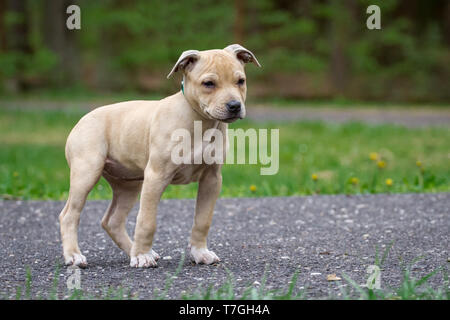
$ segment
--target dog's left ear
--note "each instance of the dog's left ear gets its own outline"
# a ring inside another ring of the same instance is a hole
[[[238,44],[232,44],[223,49],[237,56],[235,57],[243,63],[247,63],[252,62],[258,66],[258,67],[262,67],[258,61],[253,53],[247,49]]]
[[[199,57],[199,51],[197,50],[188,50],[183,52],[180,56],[178,60],[170,72],[167,77],[168,78],[175,72],[176,72],[180,69],[185,69],[190,65],[191,65],[197,61]]]

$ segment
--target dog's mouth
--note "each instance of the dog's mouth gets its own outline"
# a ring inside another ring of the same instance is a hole
[[[232,123],[239,119],[240,119],[242,118],[238,115],[234,116],[233,116],[225,118],[218,118],[212,117],[216,120],[227,123]]]
[[[219,118],[215,117],[209,113],[207,109],[205,109],[205,113],[209,116],[208,117],[214,120],[221,121],[221,122],[230,123],[234,122],[239,119],[243,119],[242,118],[240,114],[241,113],[224,118]]]
[[[235,117],[231,117],[224,119],[220,120],[219,118],[218,120],[223,122],[230,123],[234,122],[239,119],[241,119],[241,117],[239,116],[233,116]]]

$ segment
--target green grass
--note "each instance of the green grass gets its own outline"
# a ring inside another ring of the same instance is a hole
[[[342,274],[343,280],[331,284],[341,285],[342,281],[348,284],[347,288],[339,286],[340,295],[333,294],[318,299],[371,300],[449,300],[450,296],[448,273],[445,266],[435,269],[418,279],[412,275],[411,269],[415,262],[420,261],[420,257],[405,265],[399,256],[403,276],[399,285],[393,288],[383,284],[379,289],[370,289],[359,284],[344,273]],[[298,281],[302,275],[296,270],[287,285],[283,288],[270,289],[266,288],[268,266],[267,266],[259,284],[250,284],[242,291],[235,288],[232,273],[228,271],[229,275],[227,280],[217,288],[212,285],[200,287],[193,291],[182,291],[178,298],[186,300],[286,300],[317,299],[317,297],[311,297],[305,289],[298,289]],[[52,285],[46,295],[34,295],[31,289],[32,275],[30,268],[26,267],[26,278],[23,285],[17,287],[14,295],[4,293],[2,298],[7,299],[23,300],[21,299],[57,300],[61,298],[68,300],[84,300],[88,299],[107,300],[124,300],[139,299],[138,294],[122,286],[116,287],[104,287],[101,294],[95,295],[90,294],[80,289],[75,289],[59,292],[60,265],[55,268]],[[184,255],[182,255],[177,268],[173,274],[167,273],[165,287],[161,290],[154,290],[152,300],[163,300],[168,299],[167,293],[182,270],[184,263]],[[382,268],[389,251],[392,247],[392,242],[383,253],[383,258],[380,262],[377,252],[374,264]],[[442,276],[442,283],[439,287],[429,285],[429,278],[438,276],[439,272]]]
[[[449,164],[450,132],[449,128],[421,128],[413,129],[390,125],[372,126],[356,123],[334,125],[315,122],[283,123],[255,123],[242,121],[231,124],[231,128],[276,128],[280,130],[280,171],[274,176],[260,176],[260,165],[225,165],[223,169],[223,180],[222,197],[249,197],[321,194],[345,194],[403,192],[450,192],[450,168]],[[67,199],[69,183],[69,172],[64,153],[65,140],[71,129],[83,114],[83,111],[72,110],[64,111],[55,110],[51,111],[19,111],[0,109],[0,194],[2,198],[43,199]],[[196,184],[181,186],[169,186],[163,198],[193,198],[196,194]],[[102,179],[90,194],[89,199],[111,199],[111,190],[106,181]],[[376,152],[386,164],[385,168],[378,168],[376,162],[369,159],[370,152]],[[393,184],[388,186],[385,179],[392,179]],[[419,168],[416,163],[419,159],[423,165]],[[313,174],[317,176],[317,180],[312,179]]]
[[[272,97],[270,98],[258,99],[255,103],[278,107],[287,108],[291,107],[295,108],[304,107],[322,108],[345,109],[351,108],[352,109],[367,109],[380,108],[385,110],[394,109],[425,109],[423,108],[438,110],[448,110],[450,105],[448,101],[427,103],[422,102],[416,103],[412,102],[388,101],[352,100],[340,97],[336,97],[332,99],[325,99],[305,100],[291,99],[283,97]]]
[[[111,91],[107,90],[102,92],[90,90],[81,86],[71,86],[58,89],[45,89],[33,90],[25,92],[15,93],[0,92],[0,101],[16,103],[18,101],[43,102],[41,101],[56,102],[86,102],[110,100],[113,101],[120,101],[146,99],[160,99],[164,97],[165,93],[151,92],[152,93],[133,90]],[[179,86],[174,84],[175,88]]]

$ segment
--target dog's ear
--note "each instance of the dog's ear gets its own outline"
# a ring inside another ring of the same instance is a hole
[[[188,50],[183,52],[180,56],[178,60],[170,72],[167,77],[168,78],[175,72],[176,72],[180,69],[185,69],[190,65],[191,65],[197,61],[199,57],[199,51],[197,50]]]
[[[232,44],[223,49],[235,55],[237,59],[241,61],[243,63],[247,63],[252,62],[258,66],[258,67],[262,67],[258,61],[253,53],[245,48],[238,44]]]

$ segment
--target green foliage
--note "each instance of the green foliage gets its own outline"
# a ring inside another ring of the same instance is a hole
[[[285,288],[269,289],[266,288],[267,274],[268,266],[267,264],[260,283],[248,284],[242,293],[237,292],[234,283],[233,275],[228,269],[228,278],[223,284],[216,288],[212,285],[197,288],[194,292],[184,292],[181,294],[181,298],[187,300],[298,300],[306,298],[304,290],[299,290],[296,288],[298,284],[299,271],[297,269],[293,274],[291,279]]]
[[[10,77],[11,77],[17,74],[19,69],[19,63],[22,59],[21,55],[17,53],[11,52],[7,52],[5,53],[0,53],[0,77],[3,79]]]
[[[289,123],[255,123],[242,121],[232,124],[231,128],[280,129],[280,171],[274,176],[260,176],[261,164],[251,165],[224,165],[221,197],[251,197],[319,194],[352,194],[398,192],[448,192],[450,187],[450,173],[446,154],[450,148],[450,131],[445,128],[429,128],[411,129],[388,125],[373,126],[354,123],[339,125],[309,122]],[[69,184],[69,172],[64,153],[65,140],[72,128],[84,113],[77,111],[22,111],[0,110],[0,141],[2,148],[0,155],[0,194],[2,198],[47,199],[67,199]],[[179,186],[168,186],[163,198],[196,198],[197,184]],[[91,192],[90,199],[111,199],[111,189],[105,180],[101,179]],[[376,161],[368,159],[371,152],[376,152],[387,166],[379,168]],[[393,180],[391,187],[386,184],[387,178]],[[314,173],[319,177],[316,181],[311,178]],[[420,167],[415,163],[419,160],[424,164]],[[352,182],[352,178],[358,178],[357,184]]]
[[[94,51],[97,55],[104,45],[115,53],[110,57],[111,63],[120,69],[131,70],[138,68],[148,68],[157,69],[163,67],[167,71],[167,65],[174,62],[182,51],[194,48],[199,49],[205,49],[221,47],[226,43],[231,41],[230,34],[233,16],[231,11],[231,7],[224,2],[208,1],[181,1],[169,2],[162,0],[149,1],[139,0],[129,4],[120,4],[111,1],[109,6],[88,1],[81,2],[80,7],[85,8],[84,23],[90,30],[89,34],[83,33],[79,36],[84,49]]]
[[[67,45],[59,49],[50,48],[42,24],[46,18],[43,1],[26,1],[27,11],[23,14],[7,10],[4,17],[6,29],[7,50],[0,50],[0,91],[6,88],[12,79],[18,79],[30,87],[82,86],[97,89],[141,90],[165,93],[175,88],[173,84],[165,82],[155,84],[153,79],[162,79],[183,50],[221,48],[242,39],[244,45],[255,52],[263,66],[263,69],[248,68],[250,83],[256,87],[261,86],[258,94],[265,96],[283,95],[296,98],[309,97],[321,98],[338,97],[370,100],[449,101],[450,97],[446,82],[450,75],[449,47],[445,37],[445,21],[440,12],[446,10],[446,2],[424,3],[420,1],[407,2],[403,0],[313,1],[247,0],[242,2],[242,15],[234,1],[184,0],[177,1],[149,0],[124,1],[114,0],[98,1],[82,0],[78,1],[82,14],[80,31],[73,31],[67,41],[74,48],[72,54],[77,59],[69,59],[62,51],[67,50]],[[381,7],[381,30],[367,30],[366,25],[366,8],[373,3]],[[15,35],[13,29],[25,21],[29,24],[27,35]],[[29,46],[25,51],[10,45],[18,39]],[[242,31],[236,31],[236,24],[242,24]]]
[[[417,279],[412,273],[411,266],[420,259],[415,259],[403,268],[402,280],[397,287],[393,288],[387,286],[380,289],[370,289],[358,283],[343,272],[342,277],[350,285],[352,290],[347,289],[339,284],[340,296],[330,295],[320,299],[342,299],[347,300],[351,299],[368,300],[449,300],[450,296],[448,275],[446,267],[440,267]],[[282,288],[270,289],[266,288],[268,265],[266,267],[261,282],[250,283],[240,293],[236,288],[232,273],[228,270],[228,277],[226,281],[218,286],[208,285],[202,285],[193,291],[183,291],[179,293],[180,299],[191,300],[292,300],[309,299],[306,290],[298,289],[300,285],[298,282],[301,275],[298,269],[294,272],[289,282]],[[94,295],[87,293],[81,289],[66,290],[60,293],[59,286],[60,265],[58,264],[55,269],[52,285],[47,296],[39,296],[37,299],[58,300],[61,295],[68,300],[85,300],[89,299],[108,300],[138,299],[138,295],[130,290],[126,290],[123,286],[116,287],[104,286],[101,295]],[[18,286],[14,296],[6,294],[4,298],[12,298],[16,300],[36,298],[32,292],[32,270],[27,266],[24,286]],[[167,273],[165,288],[162,293],[154,292],[153,299],[158,300],[168,299],[167,293],[183,268],[184,262],[183,254],[173,275]],[[443,276],[442,283],[438,287],[429,285],[429,279],[438,275],[440,272]],[[25,289],[25,296],[22,295]]]
[[[0,50],[0,84],[7,79],[16,78],[26,79],[29,81],[36,77],[41,78],[47,78],[46,74],[56,66],[59,59],[56,53],[51,51],[44,45],[39,33],[39,21],[35,19],[35,14],[33,10],[37,9],[35,2],[27,2],[31,5],[29,12],[34,13],[27,16],[23,13],[8,11],[4,15],[6,32],[10,36],[9,43],[22,43],[21,46],[10,44],[9,50]],[[12,31],[26,20],[27,22],[27,30],[30,30],[28,37],[24,39],[14,35]],[[0,93],[2,88],[0,87]]]
[[[349,283],[358,294],[356,295],[342,289],[341,291],[345,299],[372,300],[449,300],[450,296],[450,292],[448,289],[448,278],[445,267],[438,268],[430,272],[418,279],[412,276],[411,267],[412,263],[404,269],[403,272],[402,280],[398,287],[394,288],[376,289],[369,289],[358,284],[352,279],[344,273],[343,274],[344,279]],[[442,286],[436,289],[429,286],[427,283],[429,279],[440,272],[443,274]]]

